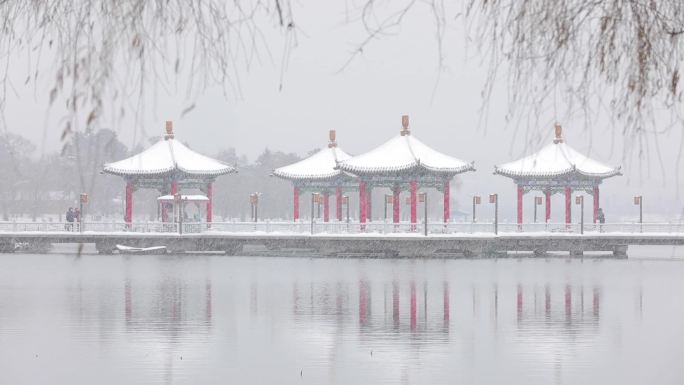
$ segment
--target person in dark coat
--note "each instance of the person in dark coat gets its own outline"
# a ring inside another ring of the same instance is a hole
[[[73,229],[73,223],[75,218],[74,215],[74,211],[72,207],[69,207],[68,211],[66,213],[66,219],[65,230],[70,231],[74,230]]]
[[[603,211],[602,208],[599,208],[598,211],[598,219],[599,223],[604,224],[605,222],[605,216]]]

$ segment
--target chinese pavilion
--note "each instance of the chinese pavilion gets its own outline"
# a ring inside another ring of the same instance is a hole
[[[293,217],[296,222],[299,218],[300,194],[305,191],[321,193],[323,201],[323,214],[324,222],[328,222],[330,217],[329,196],[334,189],[336,198],[336,217],[337,221],[342,221],[342,192],[357,188],[353,177],[336,168],[339,162],[348,160],[351,156],[339,148],[336,141],[336,130],[330,130],[328,146],[307,158],[295,163],[275,169],[273,175],[282,179],[288,180],[293,183]]]
[[[207,195],[206,210],[206,220],[208,224],[212,222],[213,183],[218,176],[235,172],[235,168],[219,161],[205,156],[193,151],[174,137],[172,121],[166,121],[166,134],[164,138],[144,151],[126,159],[104,165],[103,172],[123,177],[126,182],[124,219],[127,224],[132,223],[132,214],[133,192],[139,188],[152,188],[158,190],[162,196],[169,195],[175,195],[184,189],[198,189]],[[162,213],[162,220],[166,221],[168,217],[167,210],[169,204],[163,204]]]
[[[555,128],[555,138],[552,143],[544,147],[536,153],[512,162],[496,166],[494,173],[511,178],[517,186],[517,224],[523,224],[523,193],[531,191],[543,191],[545,195],[545,221],[549,221],[551,213],[551,195],[563,192],[565,196],[565,221],[568,225],[571,221],[571,196],[573,191],[584,191],[589,194],[593,195],[593,222],[597,221],[599,205],[599,186],[604,179],[621,174],[620,167],[610,167],[587,157],[566,144],[562,136],[562,127],[556,123]]]
[[[370,192],[374,187],[386,187],[392,189],[393,223],[400,223],[400,191],[408,189],[410,193],[410,220],[412,224],[417,224],[417,188],[434,188],[443,193],[443,218],[445,223],[449,221],[450,205],[450,182],[456,174],[474,170],[474,163],[469,163],[441,153],[429,147],[413,136],[409,128],[409,118],[405,114],[402,118],[402,128],[399,136],[394,137],[378,147],[366,153],[351,158],[339,164],[339,169],[350,173],[358,177],[360,204],[360,222],[364,224],[369,217],[371,207]]]

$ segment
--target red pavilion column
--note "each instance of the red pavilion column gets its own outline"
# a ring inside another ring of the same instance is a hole
[[[300,216],[300,191],[299,187],[295,186],[294,185],[293,192],[293,219],[295,222],[299,220]]]
[[[327,190],[323,193],[324,217],[324,222],[329,222],[330,213],[329,200],[329,193]]]
[[[336,217],[338,221],[342,221],[342,206],[343,202],[342,195],[342,190],[340,186],[336,186]]]
[[[523,222],[523,198],[524,190],[522,185],[517,185],[517,223],[520,230]]]
[[[366,205],[367,219],[372,222],[372,198],[371,200],[372,194],[372,187],[368,186],[367,188]]]
[[[207,227],[211,227],[212,220],[213,214],[213,184],[214,183],[210,182],[207,185],[207,199],[208,197],[206,212],[206,217]]]
[[[393,223],[397,224],[398,223],[400,222],[400,205],[401,207],[400,198],[400,187],[398,186],[394,186],[393,191],[392,205],[393,211]]]
[[[175,196],[178,191],[178,184],[175,180],[171,182],[171,195]],[[173,203],[168,203],[166,204],[172,208],[171,213],[171,222],[175,222],[176,221],[176,217],[174,208]],[[179,213],[179,215],[183,215],[181,214]],[[175,198],[174,201],[175,203]]]
[[[133,204],[133,186],[132,182],[127,182],[125,192],[125,209],[124,220],[127,226],[130,227],[132,222]]]
[[[572,219],[571,214],[571,200],[572,190],[570,186],[566,186],[565,189],[565,222],[566,224],[570,224]]]
[[[411,230],[415,230],[415,225],[417,222],[417,185],[416,181],[410,181],[410,214],[411,226]]]
[[[366,191],[366,184],[363,180],[359,184],[359,200],[360,210],[359,219],[362,224],[366,223],[366,217],[367,215],[366,208],[367,210],[366,203],[367,196]]]
[[[551,214],[551,191],[546,189],[545,194],[545,221],[547,224],[550,220]]]
[[[443,213],[444,223],[448,223],[450,219],[450,180],[446,180],[444,183],[443,192]]]
[[[599,199],[599,188],[598,186],[594,186],[593,191],[593,223],[596,223],[598,219]]]

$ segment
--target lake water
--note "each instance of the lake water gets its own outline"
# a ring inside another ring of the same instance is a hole
[[[458,260],[393,260],[188,256],[10,255],[0,255],[0,384],[456,384],[683,384],[684,376],[684,261],[669,259],[590,260],[540,259]]]

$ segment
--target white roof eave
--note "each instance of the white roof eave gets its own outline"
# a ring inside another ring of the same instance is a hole
[[[408,164],[388,167],[363,167],[350,165],[342,163],[338,166],[341,170],[349,172],[353,174],[363,174],[383,172],[400,172],[409,170],[417,168],[420,165],[416,162]]]
[[[391,167],[378,167],[362,168],[362,167],[340,164],[340,169],[355,174],[368,174],[390,172],[401,172],[418,169],[423,169],[433,173],[456,174],[471,171],[475,171],[474,162],[468,163],[460,167],[447,168],[443,167],[433,167],[421,162],[414,162],[410,164]]]
[[[234,167],[230,166],[226,166],[226,168],[222,170],[207,171],[205,170],[191,170],[179,167],[178,168],[179,171],[189,174],[196,175],[211,175],[215,176],[229,174],[233,173],[237,173],[237,171]]]
[[[328,174],[294,174],[281,171],[277,170],[272,171],[272,175],[283,179],[292,180],[327,180],[332,179],[344,173],[342,171],[338,171],[332,172]]]
[[[607,178],[614,176],[622,175],[620,166],[608,172],[602,173],[594,173],[580,170],[574,167],[552,172],[533,172],[516,170],[506,169],[501,167],[495,166],[494,174],[515,178],[522,177],[559,177],[569,175],[575,173],[588,177]]]
[[[134,174],[143,175],[153,175],[166,174],[175,170],[172,168],[161,169],[151,170],[143,170],[135,171],[110,167],[109,164],[105,164],[102,170],[106,173],[123,176],[130,175],[136,175]]]
[[[421,164],[422,167],[431,171],[436,172],[452,173],[457,174],[470,171],[475,171],[474,162],[473,160],[472,162],[468,163],[467,164],[460,167],[452,168],[443,168],[431,167],[427,165],[423,164]]]

